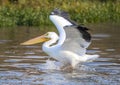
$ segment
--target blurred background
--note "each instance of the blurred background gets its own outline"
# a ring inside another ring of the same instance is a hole
[[[70,13],[70,16],[71,18],[79,23],[86,24],[90,23],[113,22],[113,23],[120,22],[120,0],[0,0],[0,27],[17,26],[34,26],[47,25],[51,25],[51,23],[49,20],[49,14],[54,8],[58,8],[66,11]]]
[[[120,83],[120,0],[0,0],[0,85],[119,85]],[[87,50],[87,54],[97,54],[101,56],[93,62],[87,62],[82,64],[78,69],[71,72],[64,72],[60,70],[56,69],[54,62],[58,62],[53,59],[42,51],[42,44],[38,44],[29,46],[21,46],[20,43],[32,38],[39,36],[49,31],[57,32],[55,27],[49,19],[49,15],[51,11],[56,8],[60,8],[59,9],[67,11],[70,15],[71,19],[75,21],[81,25],[83,25],[90,29],[89,31],[92,37],[92,42]]]

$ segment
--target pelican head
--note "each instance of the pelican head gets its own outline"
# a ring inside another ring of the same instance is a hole
[[[45,42],[46,40],[46,42],[51,40],[55,42],[57,41],[59,37],[58,36],[55,32],[48,32],[43,35],[37,37],[29,40],[22,43],[20,44],[23,45],[30,45],[37,44],[43,42]]]

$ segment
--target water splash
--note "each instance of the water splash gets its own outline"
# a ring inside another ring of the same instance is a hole
[[[62,64],[62,63],[55,61],[51,60],[47,59],[49,60],[46,60],[46,62],[43,67],[45,68],[43,69],[56,70],[60,70],[63,65]]]
[[[63,64],[57,61],[49,60],[50,59],[46,60],[46,64],[45,62],[41,67],[40,65],[40,69],[45,70],[58,70],[71,72],[76,71],[82,71],[91,72],[96,71],[95,68],[88,66],[83,63],[84,64],[79,64],[74,68],[76,69],[69,68],[69,66],[67,67],[68,66],[64,67],[67,69],[62,68],[65,66]]]

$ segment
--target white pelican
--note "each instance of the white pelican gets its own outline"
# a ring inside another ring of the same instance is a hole
[[[48,32],[45,34],[41,36],[27,41],[23,43],[20,44],[23,45],[30,45],[46,41],[42,46],[42,50],[50,56],[63,64],[65,65],[63,66],[67,66],[69,65],[73,67],[71,68],[75,68],[75,66],[81,62],[84,62],[93,60],[97,58],[99,56],[97,55],[90,55],[86,54],[86,48],[90,45],[91,41],[91,37],[89,33],[86,31],[89,30],[85,27],[80,26],[75,23],[74,21],[70,20],[70,19],[67,12],[62,11],[58,9],[56,9],[52,11],[49,17],[50,17],[50,19],[54,24],[56,26],[59,33],[59,37],[55,32]]]

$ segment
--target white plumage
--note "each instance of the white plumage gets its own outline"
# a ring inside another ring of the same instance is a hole
[[[60,62],[66,66],[71,65],[74,69],[75,67],[78,63],[83,62],[90,61],[95,59],[100,56],[96,55],[87,55],[86,52],[86,48],[90,45],[91,41],[91,37],[89,33],[87,32],[87,28],[85,27],[80,26],[76,24],[76,23],[71,20],[70,19],[67,13],[63,11],[61,11],[57,9],[56,9],[52,11],[49,17],[51,18],[49,19],[53,22],[57,29],[59,34],[59,36],[54,32],[49,32],[42,36],[43,37],[38,37],[31,40],[27,41],[21,44],[24,45],[28,45],[37,43],[42,42],[47,40],[48,41],[44,43],[42,47],[42,50],[50,56]],[[54,44],[55,43],[57,44]]]

